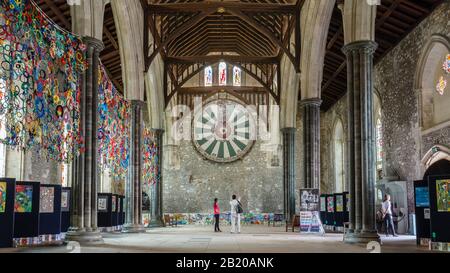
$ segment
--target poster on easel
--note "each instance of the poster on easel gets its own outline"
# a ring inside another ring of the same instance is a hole
[[[14,213],[15,191],[16,181],[13,179],[1,178],[0,181],[0,248],[9,248],[13,247],[14,220]]]
[[[324,234],[324,231],[320,217],[320,196],[319,189],[301,189],[300,192],[300,233],[319,233]]]

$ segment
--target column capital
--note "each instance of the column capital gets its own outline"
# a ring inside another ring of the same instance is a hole
[[[150,130],[154,133],[156,133],[154,134],[158,137],[161,137],[165,132],[165,130],[163,129],[156,129],[154,128]]]
[[[319,98],[308,98],[310,99],[305,99],[299,102],[300,109],[306,106],[315,106],[320,107],[323,101]]]
[[[281,132],[285,134],[290,134],[295,133],[297,129],[292,127],[288,127],[290,128],[283,128],[282,127]]]
[[[141,100],[128,100],[132,107],[135,106],[143,107],[145,106],[145,102]]]
[[[98,50],[100,53],[104,48],[104,43],[100,40],[96,38],[92,37],[85,36],[84,38],[83,36],[83,42],[89,47],[91,46]]]
[[[378,48],[378,44],[376,42],[369,40],[365,40],[367,41],[357,41],[347,44],[342,48],[342,52],[346,55],[347,55],[351,52],[356,51],[363,51],[368,54],[372,54],[375,53],[376,49]]]

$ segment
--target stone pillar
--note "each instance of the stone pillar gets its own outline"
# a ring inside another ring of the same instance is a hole
[[[303,149],[304,147],[303,160],[304,167],[303,188],[320,189],[320,108],[322,101],[319,99],[308,99],[301,101],[300,106],[302,110],[303,124]]]
[[[158,149],[158,168],[157,182],[151,186],[151,212],[150,227],[164,227],[163,214],[163,194],[162,189],[163,191],[163,175],[162,171],[163,165],[163,140],[164,130],[160,129],[154,130],[155,138]]]
[[[95,242],[102,242],[102,237],[98,229],[97,222],[97,172],[98,174],[97,150],[98,110],[98,75],[99,55],[104,47],[102,41],[89,37],[85,37],[84,41],[87,47],[87,57],[88,67],[83,78],[81,105],[81,131],[83,135],[84,145],[84,150],[78,158],[74,165],[78,172],[75,178],[73,192],[74,202],[78,202],[77,206],[74,211],[77,215],[72,219],[78,219],[67,235],[68,240],[90,243]]]
[[[380,240],[376,229],[375,216],[375,131],[373,121],[373,55],[377,47],[376,43],[372,41],[358,41],[346,45],[343,50],[347,57],[348,84],[349,152],[348,174],[351,198],[351,232],[344,240],[349,243],[366,243]]]
[[[126,185],[126,222],[123,228],[123,232],[130,233],[146,232],[142,223],[142,141],[143,119],[142,111],[143,105],[142,101],[133,100],[131,103],[131,130],[130,139],[132,140],[130,154],[131,163],[129,167],[129,175]]]
[[[296,182],[295,174],[296,170],[295,165],[295,138],[296,128],[282,128],[283,140],[283,180],[284,202],[284,213],[286,220],[290,221],[295,213],[295,180]]]

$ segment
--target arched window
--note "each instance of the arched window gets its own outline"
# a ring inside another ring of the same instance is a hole
[[[212,68],[213,67],[209,66],[205,68],[204,72],[205,72],[204,76],[205,80],[205,86],[212,86],[213,84],[213,73]]]
[[[241,79],[242,73],[242,72],[240,68],[236,66],[233,69],[233,86],[241,86],[242,82],[242,77]]]
[[[343,126],[341,120],[338,120],[335,126],[334,133],[334,166],[335,188],[335,193],[341,193],[346,190],[345,167],[345,140]]]
[[[222,86],[226,86],[227,84],[227,66],[225,62],[221,62],[219,65],[219,85]]]
[[[423,131],[431,132],[436,129],[441,128],[450,124],[450,100],[450,40],[446,37],[438,35],[433,35],[424,50],[418,64],[415,79],[415,89],[419,91],[421,95],[420,105],[421,109],[421,124]]]

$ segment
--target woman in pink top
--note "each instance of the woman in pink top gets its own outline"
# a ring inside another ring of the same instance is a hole
[[[218,204],[218,200],[219,199],[215,198],[214,203],[214,207],[215,223],[215,232],[223,232],[220,229],[219,225],[220,219],[220,209]]]

